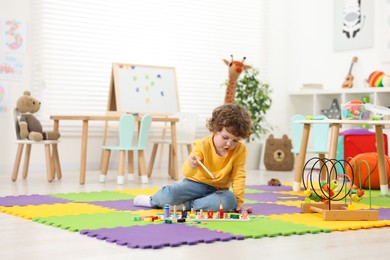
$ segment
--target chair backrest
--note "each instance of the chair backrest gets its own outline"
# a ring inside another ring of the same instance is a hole
[[[311,127],[311,133],[310,135],[311,145],[309,145],[307,152],[316,152],[323,153],[327,151],[328,143],[329,124],[313,124]],[[305,119],[306,118],[302,115],[297,114],[297,115],[292,116],[291,121],[292,140],[293,152],[295,153],[299,153],[302,135],[303,129],[303,123],[296,123],[296,121]],[[317,115],[311,120],[322,120],[327,119],[326,115]]]
[[[298,114],[294,115],[293,115],[291,119],[291,130],[293,153],[298,153],[300,149],[301,140],[302,136],[303,128],[303,124],[295,122],[299,120],[303,120],[306,118],[302,115]]]
[[[324,124],[326,123],[322,124],[313,124],[312,129],[312,141],[313,139],[312,145],[313,143],[312,150],[315,151],[320,151],[324,152],[328,151],[328,137],[330,124]],[[313,120],[320,120],[329,119],[324,115],[319,115],[315,117],[314,116]]]
[[[22,140],[22,138],[20,136],[19,119],[20,112],[19,111],[17,108],[14,108],[13,111],[13,117],[15,129],[16,139],[18,140]]]
[[[129,114],[125,114],[120,117],[119,124],[119,142],[120,146],[124,147],[128,147],[132,146],[135,124],[135,118],[133,115]]]
[[[152,117],[149,115],[144,115],[141,120],[139,134],[138,144],[138,148],[139,150],[143,150],[146,148],[150,132],[151,125],[152,121]]]
[[[195,139],[198,121],[198,115],[194,113],[177,113],[172,116],[180,119],[179,120],[176,125],[177,142],[180,143],[187,143],[191,144]]]

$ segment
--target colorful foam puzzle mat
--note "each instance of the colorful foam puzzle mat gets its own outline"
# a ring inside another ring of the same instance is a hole
[[[375,221],[324,221],[320,213],[301,213],[301,205],[305,199],[303,191],[293,192],[289,183],[285,183],[281,186],[254,185],[246,186],[244,206],[253,208],[249,221],[212,221],[208,222],[194,221],[166,223],[162,221],[144,221],[143,217],[162,215],[164,210],[133,206],[133,198],[140,194],[153,195],[159,188],[148,189],[118,190],[112,191],[26,195],[0,197],[0,212],[8,214],[35,222],[66,230],[66,232],[73,232],[77,235],[83,235],[130,248],[155,249],[166,247],[175,247],[185,245],[195,245],[201,243],[208,243],[269,237],[325,233],[390,226],[390,195],[381,195],[379,191],[366,192],[363,199],[359,203],[354,202],[356,209],[374,209],[378,211],[379,219]]]

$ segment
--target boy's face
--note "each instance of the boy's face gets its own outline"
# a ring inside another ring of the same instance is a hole
[[[234,135],[230,133],[224,128],[222,130],[215,133],[214,138],[213,140],[216,151],[220,156],[225,156],[228,152],[236,147],[238,143],[242,138]]]

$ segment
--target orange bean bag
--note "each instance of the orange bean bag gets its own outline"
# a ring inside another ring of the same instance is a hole
[[[367,164],[364,161],[368,162],[370,172],[371,172],[370,176],[371,184],[371,189],[380,189],[380,184],[378,167],[377,152],[372,152],[370,153],[365,153],[359,154],[352,158],[349,162],[355,170],[354,183],[357,187],[360,187],[359,174],[359,166],[360,168],[360,177],[362,188],[367,189],[369,188],[369,181]],[[390,184],[390,158],[387,156],[385,156],[386,173],[387,177],[388,185]],[[352,178],[352,171],[350,167],[346,167],[346,174]]]

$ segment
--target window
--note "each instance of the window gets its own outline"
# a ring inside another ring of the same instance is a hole
[[[223,83],[227,78],[227,69],[222,59],[229,59],[232,53],[237,60],[247,56],[246,63],[259,68],[265,79],[266,51],[264,21],[266,17],[266,1],[252,0],[233,1],[219,0],[200,1],[194,0],[171,0],[167,1],[151,0],[140,1],[120,0],[105,1],[101,0],[75,0],[71,1],[51,0],[34,0],[32,25],[33,79],[33,92],[43,103],[40,115],[42,122],[48,123],[49,114],[104,114],[107,108],[112,62],[176,67],[180,110],[184,112],[195,112],[199,114],[199,134],[204,134],[208,131],[203,127],[212,110],[223,102],[225,90]],[[73,121],[67,127],[61,126],[61,131],[77,127]]]

